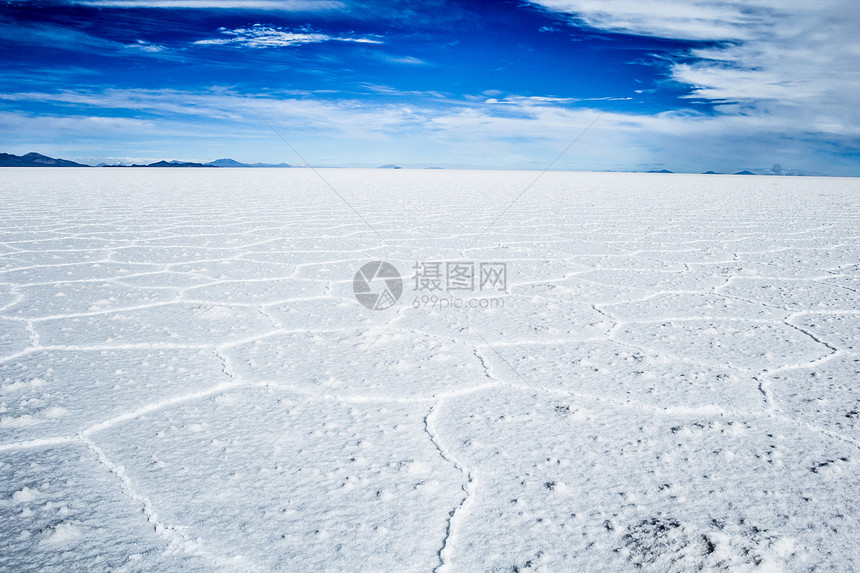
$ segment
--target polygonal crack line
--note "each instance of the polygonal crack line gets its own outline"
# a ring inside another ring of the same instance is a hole
[[[762,395],[763,395],[767,412],[772,413],[776,412],[778,408],[776,400],[770,393],[770,385],[772,381],[766,374],[752,376],[753,378],[758,384],[758,389]]]
[[[40,339],[38,332],[35,328],[34,321],[27,319],[25,323],[31,348],[36,349],[41,348]]]
[[[7,304],[0,307],[0,312],[4,312],[8,309],[16,305],[24,300],[25,296],[19,292],[20,285],[13,283],[0,283],[1,284],[10,286],[9,293],[14,297],[12,301]],[[3,317],[6,318],[12,318],[10,317]]]
[[[745,298],[740,296],[725,293],[718,291],[729,283],[725,285],[720,285],[712,292],[722,297],[735,300],[749,304],[756,305],[771,309],[775,309],[786,313],[791,314],[792,310],[784,306],[771,304],[760,301]]]
[[[274,330],[279,331],[284,330],[284,325],[279,323],[279,321],[265,308],[270,305],[264,304],[254,305],[255,310],[256,310],[268,320],[271,326]]]
[[[612,306],[612,303],[607,304],[599,303],[592,303],[591,306],[592,310],[611,321],[613,323],[611,327],[606,331],[606,337],[611,339],[613,332],[619,327],[622,322],[621,320],[613,315],[609,312],[603,310],[598,306]]]
[[[451,541],[454,537],[457,523],[455,522],[456,518],[462,514],[467,504],[473,499],[475,482],[473,471],[460,464],[443,448],[432,427],[431,419],[438,408],[442,403],[441,399],[431,407],[424,419],[424,430],[441,458],[450,464],[465,477],[466,481],[461,487],[465,495],[457,506],[449,511],[445,529],[445,533],[437,553],[439,565],[433,569],[434,573],[445,571],[451,567],[450,562]]]
[[[138,491],[126,473],[124,467],[113,462],[107,455],[85,432],[81,432],[75,438],[87,447],[95,456],[98,462],[113,475],[117,478],[121,492],[139,506],[156,534],[168,542],[168,551],[180,551],[188,555],[199,557],[215,567],[221,567],[227,563],[226,559],[219,558],[204,550],[200,540],[191,540],[184,530],[188,527],[163,522],[159,517],[150,499]],[[259,566],[251,565],[252,570],[260,570]]]
[[[660,357],[664,357],[676,362],[708,369],[719,367],[726,367],[736,371],[747,372],[753,372],[752,369],[730,364],[725,364],[719,365],[691,359],[684,356],[680,356],[663,350],[615,338],[608,339],[618,344],[646,354],[652,354]],[[638,324],[634,321],[623,322],[620,324]]]
[[[35,322],[40,322],[64,319],[94,317],[126,312],[131,312],[141,310],[145,310],[178,304],[183,304],[186,302],[177,297],[173,299],[152,303],[113,308],[101,310],[70,313],[54,315],[42,316],[30,319]]]
[[[225,347],[216,347],[213,351],[214,354],[222,364],[222,372],[232,380],[236,382],[241,382],[243,381],[233,367],[232,362],[229,357],[224,353]]]
[[[499,354],[498,356],[507,367],[519,378],[525,383],[521,384],[512,382],[497,374],[492,368],[488,360],[480,353],[478,345],[474,350],[474,354],[480,362],[486,377],[496,386],[503,385],[516,390],[525,391],[539,396],[543,394],[580,397],[590,398],[590,395],[573,393],[568,390],[560,389],[557,390],[544,388],[537,388],[531,385]],[[517,342],[511,344],[531,344],[527,342]],[[485,388],[477,387],[474,391],[479,391]],[[539,342],[535,345],[551,344]]]
[[[789,319],[786,319],[781,322],[785,325],[791,328],[796,330],[812,339],[813,341],[826,347],[833,353],[837,353],[840,349],[834,346],[805,329],[790,322],[789,323]]]
[[[480,352],[477,345],[473,351],[474,356],[478,359],[480,364],[486,378],[495,382],[501,382],[501,380],[490,372],[490,368],[488,363],[486,359]]]
[[[841,356],[847,354],[843,351],[839,350],[835,350],[829,354],[816,358],[804,363],[791,365],[787,365],[770,370],[766,368],[753,377],[759,384],[759,390],[764,396],[769,407],[767,411],[771,414],[775,414],[781,410],[775,397],[770,393],[770,387],[774,381],[773,376],[782,372],[813,368]]]
[[[609,307],[642,302],[648,301],[657,297],[669,294],[709,294],[709,293],[697,290],[671,289],[661,289],[642,296],[630,299],[614,300],[606,302],[597,302],[592,304],[592,307],[600,306],[601,307]],[[600,313],[601,309],[594,308]]]
[[[847,286],[836,283],[830,283],[825,281],[831,277],[820,277],[822,278],[811,279],[811,282],[831,287],[844,289],[856,294],[858,293],[858,290]],[[832,278],[835,278],[848,275],[837,275]]]
[[[255,386],[254,383],[243,381],[230,381],[220,383],[210,388],[149,403],[129,412],[121,413],[107,419],[91,424],[74,435],[67,435],[55,436],[5,444],[0,444],[0,452],[37,447],[59,445],[81,440],[96,432],[113,427],[121,423],[176,405],[195,400],[206,398],[225,391],[238,388]]]
[[[807,430],[827,437],[835,440],[842,441],[860,450],[860,441],[849,436],[820,427],[810,423],[802,421],[779,413],[775,413],[771,416],[795,427]]]

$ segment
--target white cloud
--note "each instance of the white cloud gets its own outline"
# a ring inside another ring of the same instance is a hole
[[[746,36],[753,28],[764,23],[761,17],[754,10],[756,3],[761,4],[761,0],[749,2],[740,0],[715,1],[711,0],[531,0],[552,11],[573,15],[587,25],[599,29],[616,32],[669,38],[701,40],[735,40]]]
[[[293,30],[256,24],[247,28],[230,29],[222,28],[218,31],[223,35],[219,38],[200,40],[193,43],[199,45],[236,45],[251,48],[273,48],[293,46],[304,44],[333,41],[378,44],[382,43],[379,39],[364,37],[335,37],[306,28]]]
[[[147,53],[157,53],[165,51],[166,49],[164,46],[150,43],[142,40],[137,40],[134,44],[126,45],[126,48],[134,50],[138,50]]]
[[[400,56],[385,54],[379,54],[377,58],[388,63],[410,65],[427,65],[427,62],[419,58],[411,56]]]
[[[532,0],[535,4],[570,17],[573,22],[612,32],[676,39],[715,42],[713,47],[692,50],[670,64],[671,78],[692,87],[691,97],[716,102],[722,114],[739,117],[749,125],[761,119],[766,124],[782,125],[792,123],[796,134],[818,133],[826,137],[855,137],[860,118],[860,4],[853,0],[644,0]],[[860,141],[855,139],[844,143],[860,148]]]

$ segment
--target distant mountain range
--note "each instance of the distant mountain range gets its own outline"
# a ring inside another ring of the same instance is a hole
[[[176,167],[255,168],[290,168],[294,166],[286,163],[271,164],[267,163],[258,163],[248,164],[239,162],[229,158],[224,158],[206,163],[171,160],[172,161],[163,160],[147,164],[110,164],[100,163],[94,167],[110,167],[114,168],[135,167],[155,167],[159,168]],[[54,158],[32,152],[21,156],[5,153],[0,153],[0,167],[92,167],[92,166],[58,158]],[[749,170],[745,170],[734,173],[736,175],[805,175],[803,172],[784,170],[777,164],[770,170],[757,170],[758,174]],[[394,164],[387,164],[377,167],[381,169],[401,169],[401,166]],[[674,172],[665,169],[647,171],[650,173],[669,174]],[[425,169],[443,169],[440,167],[428,167]],[[712,171],[708,171],[704,174],[717,174]]]
[[[122,164],[109,165],[103,163],[96,167],[219,167],[242,168],[288,168],[293,166],[286,163],[272,164],[260,163],[246,164],[225,157],[208,163],[173,161],[160,161],[148,164],[134,164],[130,165]],[[91,166],[67,160],[48,157],[37,153],[28,153],[22,156],[4,153],[0,153],[0,167],[91,167]]]
[[[223,158],[207,163],[206,166],[219,167],[251,168],[288,168],[293,166],[286,163],[273,164],[261,163],[246,164],[227,158]]]
[[[148,164],[134,164],[130,165],[120,164],[111,165],[105,164],[100,164],[96,167],[215,167],[238,168],[288,168],[293,166],[287,163],[271,164],[262,163],[246,164],[227,158],[223,158],[207,163],[175,161],[166,161],[164,160]]]
[[[11,155],[13,154],[0,153],[0,167],[86,167],[88,166],[76,162],[48,157],[37,153],[31,153],[21,156]]]

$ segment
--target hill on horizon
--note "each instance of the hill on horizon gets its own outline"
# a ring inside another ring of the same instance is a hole
[[[89,167],[89,165],[82,164],[68,160],[53,158],[35,152],[31,152],[21,156],[4,153],[0,153],[0,167]]]
[[[162,160],[147,164],[112,164],[100,163],[94,167],[218,167],[251,168],[289,168],[294,166],[286,163],[271,164],[265,163],[258,163],[248,164],[239,162],[229,158],[221,158],[207,163],[173,160]],[[0,167],[93,167],[93,166],[63,159],[49,157],[35,152],[31,152],[22,156],[6,153],[0,153]]]

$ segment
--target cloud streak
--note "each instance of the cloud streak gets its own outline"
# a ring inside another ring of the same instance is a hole
[[[379,44],[383,42],[376,38],[365,37],[333,36],[305,28],[293,30],[256,24],[250,27],[233,29],[219,28],[222,37],[195,41],[194,45],[211,46],[217,46],[230,45],[256,49],[290,47],[299,45],[334,41],[370,44]]]
[[[341,10],[346,7],[345,3],[335,0],[74,0],[68,3],[103,8],[153,8],[176,9],[193,9],[258,10],[292,12],[324,12],[334,10]]]

